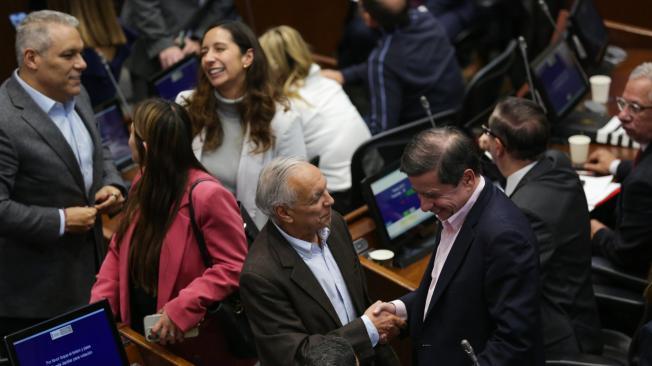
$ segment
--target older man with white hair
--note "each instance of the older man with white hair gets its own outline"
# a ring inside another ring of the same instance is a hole
[[[259,357],[262,365],[304,365],[312,348],[326,340],[329,334],[345,338],[352,346],[361,365],[399,365],[398,359],[389,346],[382,344],[390,337],[395,336],[404,322],[397,316],[386,313],[377,316],[372,314],[362,267],[354,250],[348,228],[342,217],[331,209],[334,201],[326,189],[326,180],[317,167],[295,158],[276,158],[261,172],[256,194],[256,204],[270,219],[253,244],[244,265],[240,281],[241,296],[255,337]]]
[[[616,219],[614,227],[610,228],[595,219],[591,221],[591,233],[594,250],[625,270],[644,276],[650,267],[652,260],[652,181],[652,154],[649,145],[652,140],[652,63],[648,62],[636,67],[632,72],[621,97],[615,98],[620,112],[618,116],[628,136],[642,146],[633,161],[621,161],[606,149],[598,149],[590,155],[584,168],[603,174],[614,174],[616,180],[622,183],[615,214]]]

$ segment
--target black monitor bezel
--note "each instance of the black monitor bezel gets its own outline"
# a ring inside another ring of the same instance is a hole
[[[374,194],[371,187],[372,184],[391,173],[399,169],[400,163],[397,161],[385,166],[380,172],[364,178],[361,183],[363,198],[374,221],[381,247],[389,249],[396,253],[400,251],[400,247],[404,245],[409,245],[409,239],[416,234],[425,230],[426,226],[433,228],[437,225],[438,219],[434,215],[412,228],[391,240],[378,206],[376,202]]]
[[[603,19],[604,19],[599,12],[592,0],[575,0],[570,11],[569,20],[570,22],[568,35],[569,37],[573,34],[577,35],[585,51],[587,50],[588,38],[584,29],[580,27],[581,21],[577,14],[581,6],[586,6],[587,2],[591,2],[590,5],[600,17],[602,26],[607,36],[604,40],[603,44],[601,44],[597,53],[591,58],[587,58],[586,61],[580,59],[580,61],[585,67],[594,66],[598,66],[601,64],[607,49],[609,43],[608,30],[604,24]],[[570,40],[569,43],[573,44]]]
[[[107,316],[111,331],[116,345],[118,345],[118,353],[123,366],[129,366],[128,359],[123,344],[122,339],[119,333],[108,301],[105,299],[86,305],[80,307],[37,324],[11,334],[4,336],[5,347],[8,353],[11,364],[15,366],[20,366],[15,349],[13,345],[14,342],[44,331],[50,328],[55,327],[59,324],[68,322],[80,316],[94,312],[98,310],[103,310]]]
[[[148,94],[153,97],[158,97],[162,98],[159,93],[156,84],[162,79],[166,78],[170,74],[174,73],[177,69],[185,65],[189,61],[193,60],[197,63],[199,72],[201,72],[201,61],[198,56],[194,55],[189,55],[168,68],[160,71],[152,76],[148,81]],[[199,80],[199,74],[197,74],[197,83]]]
[[[561,121],[574,110],[577,105],[581,102],[590,91],[590,86],[588,78],[583,68],[572,49],[564,39],[561,39],[549,46],[536,57],[529,65],[532,72],[533,80],[537,92],[543,101],[547,112],[547,117],[551,124],[555,124]],[[538,77],[536,70],[541,63],[545,62],[547,58],[553,54],[555,54],[558,48],[564,46],[567,48],[570,56],[584,83],[584,92],[573,99],[569,107],[557,114],[551,101],[547,93],[543,92],[545,89],[541,81]]]

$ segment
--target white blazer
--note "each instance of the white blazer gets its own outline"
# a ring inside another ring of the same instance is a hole
[[[236,181],[236,198],[245,208],[259,229],[263,227],[267,221],[267,216],[260,212],[255,203],[255,194],[260,173],[267,163],[279,156],[292,156],[306,159],[307,155],[299,115],[291,109],[285,111],[283,106],[277,104],[275,114],[271,122],[272,132],[276,138],[274,146],[263,153],[251,154],[255,144],[249,139],[249,129],[247,128],[242,148]],[[193,151],[197,159],[201,161],[206,130],[202,130],[193,140],[192,145]],[[184,105],[186,100],[191,100],[194,89],[180,92],[175,101],[179,104]]]

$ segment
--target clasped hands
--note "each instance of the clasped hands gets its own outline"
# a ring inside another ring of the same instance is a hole
[[[377,301],[369,307],[364,313],[372,322],[378,331],[380,338],[380,343],[383,344],[394,338],[400,333],[400,329],[404,327],[406,323],[404,319],[396,315],[396,308],[394,304]]]
[[[98,214],[115,212],[120,209],[125,200],[120,190],[113,186],[108,185],[103,187],[95,194],[95,206],[77,207],[68,207],[64,209],[65,221],[65,232],[72,233],[83,233],[94,227],[96,218]]]

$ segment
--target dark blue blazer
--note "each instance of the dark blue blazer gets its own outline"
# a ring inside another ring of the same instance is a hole
[[[460,345],[461,339],[467,339],[475,350],[481,365],[521,366],[526,365],[543,365],[543,349],[540,322],[540,299],[538,257],[536,242],[527,219],[507,197],[489,181],[485,179],[485,187],[469,213],[451,250],[441,272],[424,321],[424,310],[434,259],[433,255],[418,289],[402,297],[408,312],[408,325],[414,348],[414,364],[419,365],[468,366],[470,361]]]

